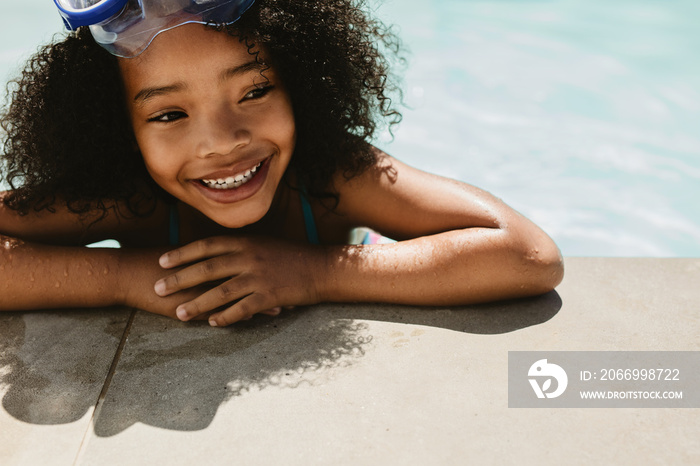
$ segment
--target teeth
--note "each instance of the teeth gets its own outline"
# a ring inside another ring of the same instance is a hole
[[[237,188],[246,183],[250,180],[261,166],[263,162],[260,162],[259,164],[243,173],[228,177],[225,179],[222,178],[218,179],[202,179],[201,182],[209,188],[218,189],[232,189]]]

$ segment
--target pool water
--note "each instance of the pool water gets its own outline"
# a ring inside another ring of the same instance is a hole
[[[700,257],[700,31],[695,23],[700,16],[700,2],[693,0],[554,0],[421,0],[370,1],[370,8],[386,22],[395,23],[407,48],[409,61],[404,80],[404,120],[392,139],[384,133],[377,145],[421,169],[466,181],[490,191],[545,228],[567,256],[662,256]],[[0,78],[13,75],[20,60],[62,27],[51,0],[25,0],[5,6],[0,23]]]

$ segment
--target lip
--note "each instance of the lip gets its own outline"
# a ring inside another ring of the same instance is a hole
[[[262,160],[263,163],[252,179],[238,188],[230,189],[218,189],[207,187],[200,182],[201,179],[210,179],[225,178],[239,173],[255,166],[260,162],[240,164],[238,168],[216,171],[197,179],[190,180],[190,184],[193,186],[208,199],[217,203],[229,204],[241,201],[253,196],[262,187],[266,180],[268,174],[272,156]]]
[[[209,179],[224,179],[231,176],[235,176],[253,168],[254,167],[272,157],[269,154],[267,157],[255,159],[254,161],[246,161],[240,162],[229,168],[218,170],[196,178],[195,180]]]

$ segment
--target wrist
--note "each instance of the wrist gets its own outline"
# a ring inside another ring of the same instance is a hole
[[[159,257],[169,250],[164,248],[145,248],[131,249],[127,248],[118,250],[117,270],[115,275],[116,280],[114,297],[118,304],[130,307],[135,307],[143,309],[153,303],[152,299],[160,299],[155,293],[154,286],[157,280],[161,278],[169,272],[161,268],[158,261]]]
[[[312,247],[316,252],[312,255],[313,259],[307,266],[313,271],[311,279],[313,289],[312,291],[315,303],[328,302],[334,301],[331,297],[333,294],[333,288],[332,284],[334,279],[332,274],[333,270],[332,266],[333,262],[333,258],[338,254],[334,247],[319,247]]]
[[[360,262],[362,261],[363,247],[359,246],[324,247],[316,274],[316,291],[319,302],[350,302],[360,300],[360,296],[354,288],[362,287],[361,283],[362,279]]]
[[[127,249],[119,249],[117,253],[117,268],[115,276],[116,280],[114,288],[115,291],[114,296],[117,305],[135,307],[134,294],[136,291],[138,282],[144,279],[139,277],[143,264],[139,264],[139,259],[140,255],[138,251],[134,251]]]

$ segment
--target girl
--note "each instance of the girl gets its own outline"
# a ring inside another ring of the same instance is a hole
[[[563,268],[558,248],[543,231],[495,197],[475,187],[415,170],[370,145],[382,120],[395,125],[401,119],[388,95],[394,90],[388,68],[398,52],[398,41],[388,28],[368,17],[355,0],[191,0],[143,0],[143,6],[128,0],[96,0],[84,11],[75,0],[55,0],[68,25],[78,30],[34,56],[13,89],[11,103],[3,115],[5,179],[13,189],[3,194],[0,209],[0,278],[4,288],[0,298],[0,310],[125,305],[186,320],[206,318],[212,326],[225,326],[258,313],[277,314],[283,308],[329,301],[387,302],[420,305],[456,305],[535,295],[552,290],[562,280]],[[345,245],[348,233],[357,226],[369,227],[399,241],[391,244]],[[94,249],[81,246],[110,237],[119,241],[121,249]]]

